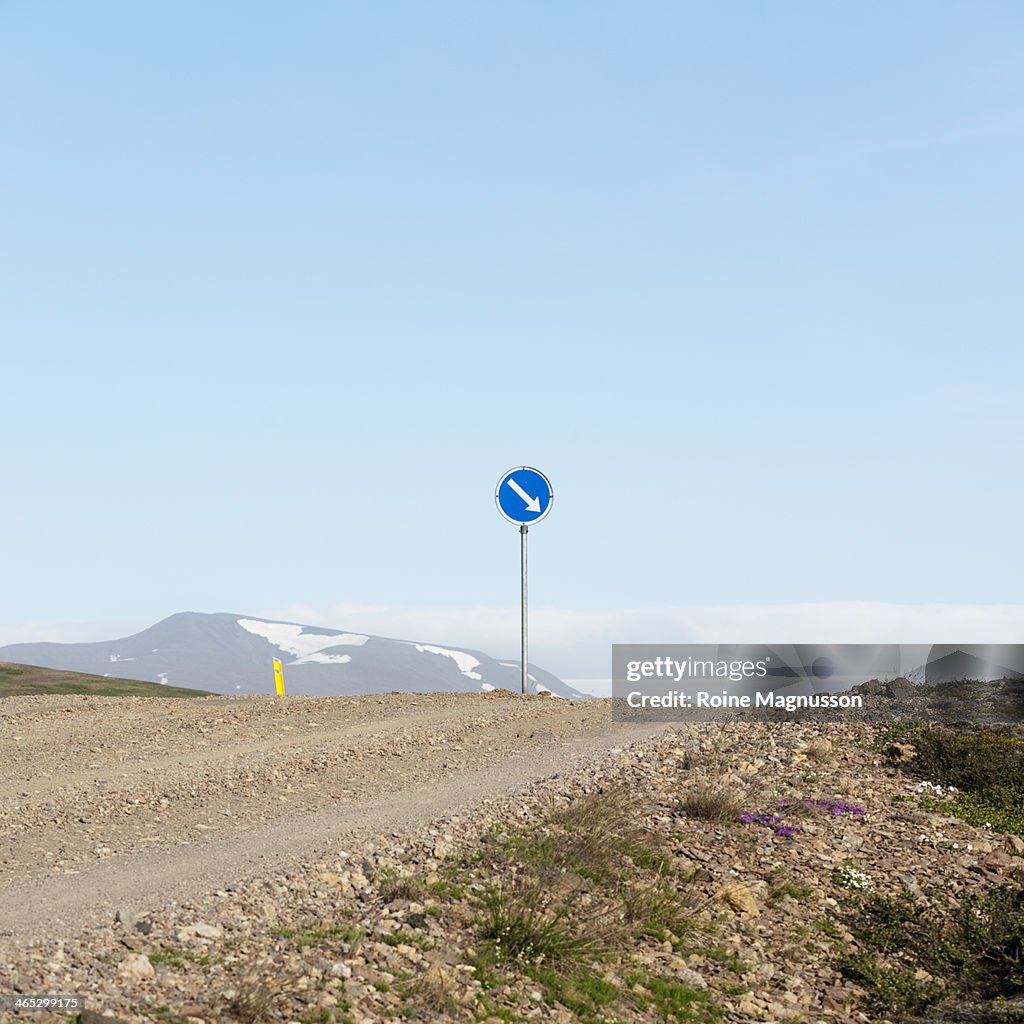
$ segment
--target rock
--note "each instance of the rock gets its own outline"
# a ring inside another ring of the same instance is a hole
[[[682,968],[676,972],[676,979],[682,983],[696,989],[708,989],[708,984],[704,977],[696,971],[689,968]]]
[[[146,954],[131,954],[123,961],[118,970],[119,977],[131,980],[141,980],[155,977],[155,970]]]
[[[1007,852],[1018,856],[1024,855],[1024,839],[1014,834],[1007,834],[1004,845]]]
[[[873,679],[852,688],[854,693],[870,696],[878,696],[883,694],[886,689],[885,685],[879,679]]]
[[[124,929],[132,929],[144,935],[150,934],[153,929],[153,923],[149,917],[149,913],[145,911],[134,911],[126,907],[121,907],[115,914],[115,923],[121,924]]]
[[[139,919],[139,914],[126,907],[121,907],[116,912],[114,918],[114,922],[120,924],[126,928],[133,928]]]
[[[901,700],[911,698],[915,696],[920,692],[916,686],[904,677],[898,677],[885,684],[884,695],[892,699]]]
[[[737,1009],[741,1014],[758,1019],[764,1019],[762,1015],[762,1008],[758,1002],[748,995],[741,997],[737,1004]]]
[[[760,915],[760,909],[749,888],[739,883],[733,883],[720,887],[715,897],[719,903],[747,916],[754,917]]]
[[[177,934],[178,940],[184,942],[197,938],[208,940],[216,940],[222,938],[223,934],[222,930],[216,926],[210,925],[204,922],[197,922],[179,930]]]
[[[917,751],[913,744],[907,743],[893,742],[885,750],[886,755],[902,762],[908,762],[912,760],[916,757]]]
[[[989,870],[1000,872],[1005,872],[1009,869],[1015,866],[1016,858],[1014,858],[1002,850],[994,850],[981,861],[981,866]]]

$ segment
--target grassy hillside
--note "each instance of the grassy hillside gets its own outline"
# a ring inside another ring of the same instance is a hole
[[[0,698],[21,695],[76,694],[103,696],[131,696],[194,697],[210,695],[207,691],[168,686],[155,683],[94,675],[19,664],[0,662]]]

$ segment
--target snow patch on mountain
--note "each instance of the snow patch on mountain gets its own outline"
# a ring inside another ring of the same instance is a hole
[[[341,655],[331,654],[321,651],[316,651],[297,659],[292,663],[293,665],[312,664],[344,664],[352,661],[351,655],[345,654]]]
[[[463,675],[475,680],[481,680],[482,676],[474,671],[480,664],[479,660],[466,652],[453,650],[433,645],[418,644],[413,644],[418,651],[435,654],[452,658]]]
[[[283,652],[297,656],[293,664],[345,664],[352,660],[349,654],[329,654],[323,652],[339,646],[363,646],[370,638],[365,635],[349,633],[330,635],[319,633],[304,633],[304,626],[286,623],[270,622],[242,618],[237,620],[239,625],[248,632],[266,639]]]

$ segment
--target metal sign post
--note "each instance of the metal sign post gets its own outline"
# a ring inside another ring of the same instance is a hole
[[[500,478],[495,493],[495,499],[499,511],[504,518],[520,526],[521,548],[521,679],[522,693],[529,694],[528,651],[527,570],[527,537],[529,524],[538,522],[547,515],[553,502],[553,490],[547,476],[532,467],[522,466],[508,471]]]
[[[528,527],[525,523],[520,526],[521,546],[521,682],[523,694],[528,694],[529,690],[528,681],[528,626],[527,603],[527,541]]]

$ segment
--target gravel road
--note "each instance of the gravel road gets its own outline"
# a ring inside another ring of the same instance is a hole
[[[155,909],[313,859],[340,840],[381,835],[400,836],[440,816],[466,812],[527,790],[536,781],[596,764],[621,746],[661,731],[664,726],[614,724],[605,701],[574,702],[497,693],[488,695],[442,694],[334,698],[214,697],[190,700],[82,697],[12,697],[0,702],[0,752],[4,766],[0,789],[0,947],[74,935],[90,925],[110,922],[116,909],[131,905]]]

